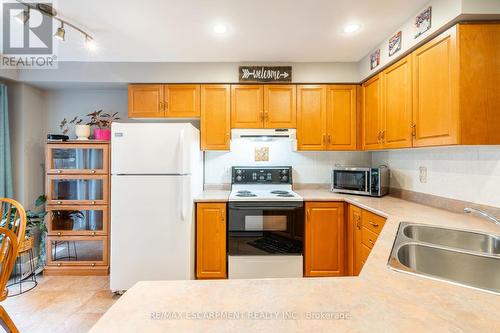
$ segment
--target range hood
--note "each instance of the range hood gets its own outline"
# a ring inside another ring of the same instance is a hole
[[[232,129],[231,132],[231,140],[239,139],[255,141],[262,142],[285,141],[290,142],[293,150],[297,150],[296,129]]]

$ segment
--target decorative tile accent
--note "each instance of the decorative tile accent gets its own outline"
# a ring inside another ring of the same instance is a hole
[[[255,150],[255,160],[256,162],[269,161],[269,147],[256,147]]]

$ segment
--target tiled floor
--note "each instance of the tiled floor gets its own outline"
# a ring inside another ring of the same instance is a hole
[[[108,308],[117,300],[118,296],[114,296],[109,289],[109,276],[70,276],[60,277],[56,276],[46,277],[39,276],[39,283],[37,287],[27,293],[17,296],[9,297],[1,303],[9,314],[20,331],[33,333],[44,332],[56,333],[69,332],[73,333],[82,332],[87,332]]]

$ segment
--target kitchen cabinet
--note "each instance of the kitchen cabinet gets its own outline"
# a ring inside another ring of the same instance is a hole
[[[129,100],[128,107],[128,118],[196,118],[200,117],[200,85],[176,84],[178,85],[154,85],[132,84],[128,86],[128,96]]]
[[[326,92],[327,102],[327,150],[356,150],[357,142],[357,85],[329,85]]]
[[[299,85],[297,88],[297,130],[298,150],[326,150],[327,144],[326,138],[327,132],[326,90],[326,85]]]
[[[47,213],[46,220],[48,234],[46,243],[47,261],[44,271],[44,275],[107,275],[109,271],[109,166],[109,142],[75,141],[47,143],[46,154],[47,171],[46,176]]]
[[[362,84],[362,90],[362,146],[363,150],[373,150],[382,148],[382,132],[381,128],[382,124],[382,84],[381,75],[379,74]]]
[[[196,208],[196,277],[199,279],[222,279],[227,278],[226,232],[226,203],[197,203]]]
[[[347,240],[347,259],[348,275],[357,276],[360,272],[368,257],[384,225],[386,220],[385,218],[351,204],[349,204],[348,207]]]
[[[200,118],[200,85],[189,85],[182,84],[178,85],[164,85],[164,101],[165,117],[170,118]]]
[[[412,56],[407,56],[386,69],[381,74],[381,80],[383,84],[383,111],[381,132],[381,139],[383,148],[407,148],[412,146]]]
[[[263,100],[263,85],[231,85],[231,128],[262,128],[264,119]]]
[[[264,128],[296,128],[296,85],[264,85]]]
[[[128,118],[163,118],[165,114],[163,106],[164,98],[164,90],[163,85],[153,85],[133,84],[128,86]]]
[[[344,202],[306,202],[305,242],[304,247],[304,276],[309,277],[336,276],[340,276],[345,275],[345,239]]]
[[[230,132],[231,128],[230,119],[231,108],[230,101],[231,92],[230,85],[202,85],[201,90],[201,115],[200,120],[201,150],[230,150]]]

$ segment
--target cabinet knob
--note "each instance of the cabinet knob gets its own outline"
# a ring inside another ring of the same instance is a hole
[[[57,235],[60,236],[61,236],[61,232],[57,232]]]
[[[91,203],[93,206],[96,202],[95,201],[91,201]]]
[[[94,236],[96,235],[96,232],[92,232],[91,235]]]
[[[370,225],[372,225],[373,227],[377,227],[380,225],[376,223],[370,221],[370,223],[369,221]]]
[[[60,173],[58,174],[62,173],[62,170],[57,170],[57,173]]]
[[[62,204],[62,201],[57,201],[57,204]]]
[[[94,266],[97,264],[93,263],[91,265],[92,267],[96,267]]]
[[[94,174],[96,173],[96,170],[91,170],[91,173]]]
[[[61,265],[61,263],[58,263],[57,266],[60,267]]]

